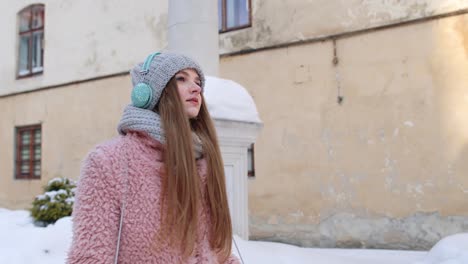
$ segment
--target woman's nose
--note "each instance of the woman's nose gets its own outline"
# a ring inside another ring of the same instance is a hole
[[[196,83],[192,83],[191,88],[191,93],[200,93],[201,91],[201,87]]]

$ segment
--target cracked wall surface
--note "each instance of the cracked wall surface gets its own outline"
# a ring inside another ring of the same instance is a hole
[[[464,14],[364,33],[331,41],[324,41],[267,50],[222,58],[221,77],[233,79],[245,86],[254,98],[264,125],[255,147],[256,178],[249,182],[249,205],[251,237],[306,246],[427,249],[442,237],[455,233],[468,231],[468,92],[468,55],[466,47],[468,15]],[[334,49],[339,62],[334,64]]]
[[[269,46],[339,34],[419,19],[462,10],[468,8],[468,2],[463,0],[421,0],[411,1],[389,0],[336,0],[332,1],[324,0],[293,0],[289,1],[271,0],[253,0],[252,5],[252,27],[240,30],[220,34],[220,54],[235,52],[241,50],[256,49]]]

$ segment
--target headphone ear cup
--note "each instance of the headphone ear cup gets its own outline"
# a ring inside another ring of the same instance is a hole
[[[145,83],[138,83],[133,89],[131,94],[131,98],[133,106],[140,108],[147,109],[151,103],[153,98],[153,91],[149,85]]]

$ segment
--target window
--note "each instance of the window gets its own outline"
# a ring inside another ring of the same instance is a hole
[[[19,12],[19,42],[18,65],[18,72],[17,74],[18,78],[31,76],[37,74],[43,73],[44,37],[44,5],[40,4],[35,5],[31,5]]]
[[[225,32],[245,28],[251,26],[251,0],[218,0],[218,25],[219,32]]]
[[[35,126],[19,127],[16,128],[16,146],[15,179],[40,179],[41,175],[41,125],[33,125]]]
[[[248,157],[247,155],[248,163],[248,176],[251,177],[255,177],[254,157],[254,144],[250,144],[252,145],[248,148]]]

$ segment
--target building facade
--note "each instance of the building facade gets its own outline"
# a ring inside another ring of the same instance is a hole
[[[443,236],[468,230],[468,52],[468,2],[461,0],[439,0],[403,1],[392,0],[344,1],[305,0],[283,1],[251,0],[238,1],[220,0],[219,71],[220,77],[234,80],[246,87],[254,99],[264,125],[255,145],[255,175],[249,178],[249,222],[251,239],[279,241],[305,246],[427,249]],[[2,37],[0,53],[4,61],[0,66],[0,208],[27,208],[48,180],[60,176],[77,179],[81,160],[94,145],[116,135],[116,126],[123,108],[128,102],[131,87],[128,70],[152,51],[167,48],[168,1],[145,1],[139,5],[121,1],[44,1],[40,3],[24,0],[13,3],[2,1],[0,23]],[[38,23],[36,14],[43,6],[44,23]]]

